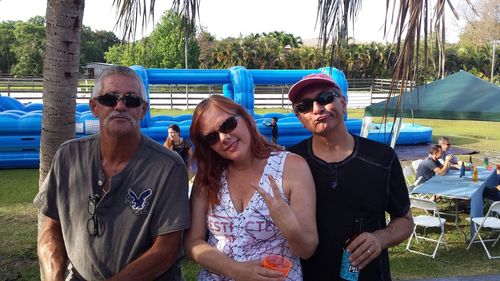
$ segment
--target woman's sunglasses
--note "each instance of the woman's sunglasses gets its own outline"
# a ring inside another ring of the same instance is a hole
[[[99,103],[103,105],[112,107],[116,106],[119,100],[122,100],[127,107],[133,108],[138,107],[142,105],[143,101],[142,97],[134,94],[127,94],[121,95],[117,93],[113,92],[109,92],[111,93],[106,93],[102,95],[100,95],[95,98]]]
[[[220,139],[219,134],[222,133],[226,134],[230,133],[236,128],[238,124],[238,120],[239,116],[238,115],[234,115],[227,118],[227,119],[223,121],[216,131],[211,132],[203,136],[203,141],[209,145],[213,145],[217,143]]]
[[[339,97],[339,94],[338,94],[334,92],[325,92],[318,94],[315,99],[305,99],[293,105],[294,110],[299,113],[305,113],[311,111],[313,107],[313,103],[316,102],[322,106],[324,106],[334,101],[335,97]]]

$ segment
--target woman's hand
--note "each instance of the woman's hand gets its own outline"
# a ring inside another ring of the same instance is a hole
[[[270,183],[272,190],[272,195],[266,192],[259,186],[253,183],[250,184],[262,197],[270,212],[270,215],[274,223],[277,224],[281,231],[284,231],[280,228],[287,225],[291,220],[296,221],[295,215],[291,207],[285,202],[283,198],[276,182],[273,176],[268,175],[268,179]]]
[[[249,261],[247,262],[239,262],[235,270],[236,273],[231,277],[236,281],[281,281],[285,280],[285,278],[280,271],[272,270],[261,266],[262,261]]]
[[[272,195],[266,192],[261,188],[255,184],[250,185],[260,194],[269,210],[271,219],[277,226],[286,240],[292,251],[293,255],[306,259],[313,255],[318,243],[318,236],[316,228],[316,219],[315,215],[316,209],[316,196],[313,179],[307,162],[299,156],[291,153],[287,158],[282,180],[283,191],[289,200],[289,204],[286,203],[281,193],[275,180],[272,176],[267,176],[271,187]]]

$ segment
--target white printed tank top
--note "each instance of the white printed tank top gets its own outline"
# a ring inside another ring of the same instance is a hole
[[[302,271],[299,257],[294,256],[286,240],[269,215],[269,210],[260,194],[255,192],[248,205],[241,213],[237,213],[231,200],[225,175],[222,175],[221,202],[207,213],[207,226],[209,230],[209,244],[217,248],[227,256],[237,261],[245,261],[262,260],[265,255],[273,254],[285,256],[294,263],[286,279],[292,281],[302,280]],[[282,181],[285,159],[289,152],[283,151],[272,153],[268,159],[259,183],[262,189],[272,195],[272,188],[267,178],[270,173],[276,180],[282,197],[288,205],[290,200],[283,193]],[[202,268],[198,280],[232,280],[226,277],[212,273]]]

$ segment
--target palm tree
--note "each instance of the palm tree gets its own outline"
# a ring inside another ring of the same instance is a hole
[[[57,148],[62,142],[75,137],[75,119],[76,95],[79,76],[80,42],[80,37],[85,1],[64,1],[48,0],[46,16],[46,42],[43,72],[43,116],[40,149],[40,171],[39,184],[43,183],[52,161],[53,156]]]
[[[444,32],[445,28],[444,13],[445,4],[447,3],[457,18],[458,17],[450,1],[444,0],[436,0],[432,1],[424,0],[386,0],[386,27],[389,13],[389,7],[398,7],[395,17],[394,41],[395,39],[397,60],[392,71],[393,84],[400,80],[405,86],[408,81],[418,81],[419,66],[419,48],[422,36],[424,45],[424,62],[427,62],[428,50],[428,41],[430,40],[428,33],[432,30],[439,49],[438,53],[439,75],[441,78],[444,74]],[[348,35],[346,26],[348,16],[354,21],[358,11],[361,7],[362,0],[332,0],[328,1],[318,0],[318,20],[320,24],[320,41],[324,51],[326,50],[328,42],[331,42],[330,49],[333,50],[331,60],[332,64],[338,66],[333,62],[338,61],[338,51],[345,43]],[[434,26],[428,27],[431,20],[429,13],[433,5],[433,20]],[[399,93],[398,105],[401,100],[405,89],[402,86]],[[384,36],[387,36],[386,32],[387,28],[384,28]],[[396,119],[396,113],[394,117]]]

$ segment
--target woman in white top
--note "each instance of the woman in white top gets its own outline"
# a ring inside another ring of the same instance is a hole
[[[300,258],[308,258],[313,254],[318,242],[315,214],[315,188],[311,173],[305,160],[297,155],[283,151],[277,146],[267,141],[257,130],[253,119],[242,107],[231,100],[219,95],[214,95],[200,102],[194,112],[190,132],[190,136],[195,148],[194,156],[198,169],[191,196],[192,227],[185,235],[184,239],[186,254],[203,267],[198,280],[283,280],[281,273],[261,266],[264,255],[286,255],[293,265],[285,280],[302,280],[302,271],[300,265]],[[209,232],[208,243],[205,239],[207,228]]]

